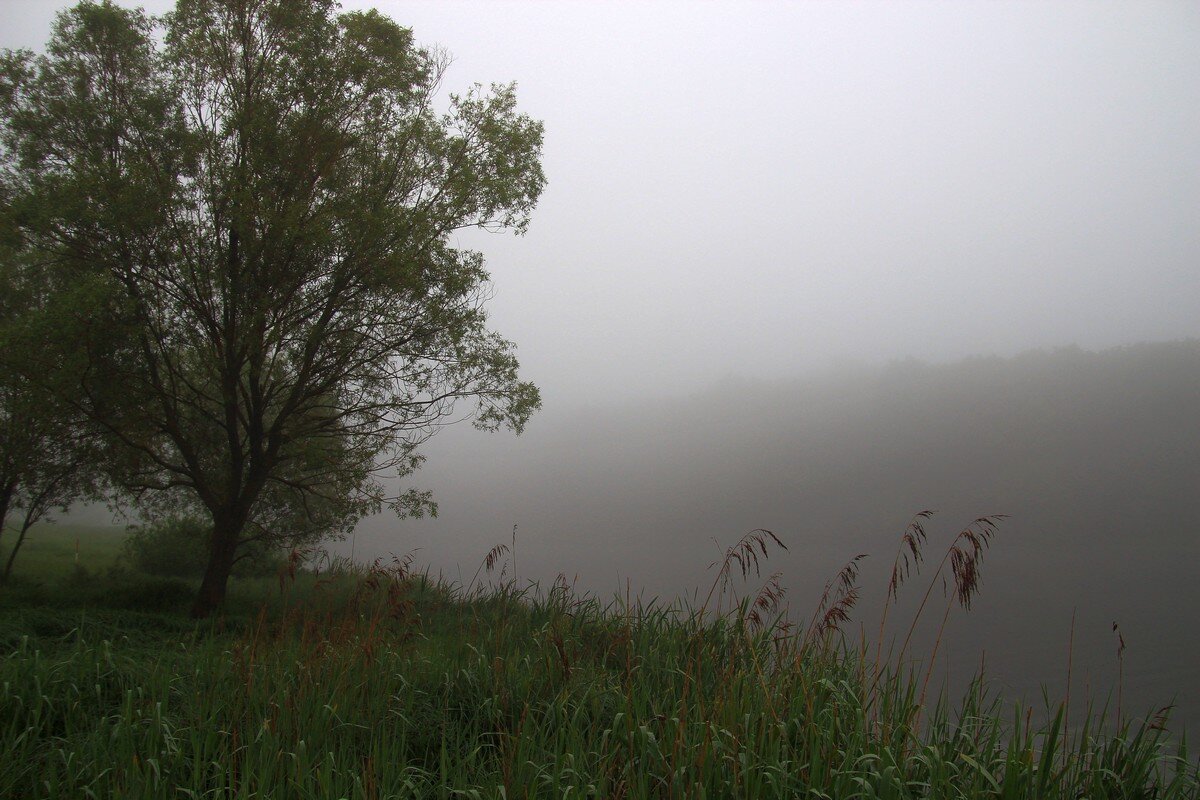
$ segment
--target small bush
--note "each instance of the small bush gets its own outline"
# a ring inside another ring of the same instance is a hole
[[[125,543],[125,556],[133,568],[148,575],[177,578],[197,578],[202,576],[206,565],[210,528],[205,522],[197,517],[185,516],[164,519],[156,523],[135,528]]]
[[[145,526],[134,528],[125,545],[124,558],[132,568],[148,575],[171,578],[194,579],[202,577],[207,564],[211,528],[207,520],[191,515],[167,518]],[[236,563],[232,574],[239,577],[259,577],[275,574],[287,558],[278,547],[272,548],[255,543],[244,545],[245,556]]]

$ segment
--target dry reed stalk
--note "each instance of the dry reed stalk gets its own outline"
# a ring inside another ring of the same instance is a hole
[[[860,571],[860,561],[868,556],[864,552],[852,558],[825,586],[820,600],[807,629],[801,648],[817,637],[840,630],[842,624],[849,620],[851,611],[859,599],[859,590],[857,584]]]
[[[1064,704],[1064,718],[1063,729],[1066,735],[1070,735],[1069,721],[1070,717],[1070,703],[1072,683],[1073,659],[1073,644],[1077,607],[1073,607],[1069,635],[1066,693]],[[1067,753],[1070,747],[1063,747],[1063,768],[1065,769],[1067,762]]]
[[[518,576],[517,569],[517,561],[516,542],[518,525],[514,523],[512,530],[512,542],[510,551],[512,560],[513,572],[513,579],[515,582]]]
[[[717,596],[718,600],[717,613],[720,613],[721,601],[732,578],[734,565],[738,567],[742,578],[746,578],[752,571],[756,577],[760,576],[760,558],[769,559],[768,544],[772,543],[785,550],[789,549],[773,532],[760,528],[751,531],[742,536],[736,543],[725,550],[721,559],[710,564],[709,570],[720,564],[720,568],[704,602],[698,612],[698,617],[702,618],[719,585],[722,589]]]
[[[942,578],[943,588],[947,587],[943,571],[949,562],[954,584],[954,595],[965,610],[969,610],[971,601],[978,590],[980,578],[978,569],[983,553],[989,546],[992,538],[997,530],[998,523],[1007,518],[1004,514],[981,516],[973,521],[954,538],[935,572],[915,614],[897,659],[897,663],[902,662],[914,632],[939,578]],[[941,628],[937,638],[941,638]]]
[[[280,596],[285,598],[289,589],[296,579],[297,573],[300,567],[309,557],[310,551],[293,547],[289,552],[287,559],[277,570]]]
[[[772,625],[776,624],[780,606],[786,594],[786,590],[780,584],[781,573],[776,573],[771,575],[760,589],[750,605],[746,618],[748,625],[746,631],[748,650],[770,712],[775,720],[779,721],[772,692],[759,658],[758,650],[749,639],[750,634],[762,631],[770,621]],[[790,626],[786,621],[783,625],[785,640]],[[773,637],[772,643],[778,649],[780,642],[779,637]]]
[[[925,704],[927,690],[939,651],[945,626],[946,626],[952,605],[952,601],[948,601],[944,613],[943,618],[939,626],[938,633],[929,660],[925,675],[923,679],[921,692],[917,706],[917,714],[919,715]]]
[[[946,608],[939,626],[922,685],[919,701],[916,707],[917,724],[926,699],[927,690],[935,664],[951,609],[955,599],[964,610],[969,610],[972,599],[978,592],[981,578],[979,568],[983,555],[996,531],[998,522],[1005,519],[1007,515],[991,515],[978,518],[957,535],[952,542],[935,575],[918,610],[901,651],[901,659],[937,579],[949,562],[954,589],[951,595],[943,576],[943,589],[947,597]]]
[[[492,547],[488,552],[465,590],[468,595],[475,584],[481,573],[486,572],[488,575],[492,573],[496,565],[504,555],[510,552],[509,544],[499,543]]]
[[[1123,690],[1123,654],[1126,648],[1126,644],[1117,622],[1115,620],[1112,625],[1112,630],[1116,634],[1118,645],[1117,649],[1118,669],[1118,694],[1117,717],[1117,724],[1119,729],[1123,716],[1122,712]]]
[[[770,576],[760,589],[750,605],[747,620],[752,631],[760,631],[765,627],[767,620],[776,614],[786,594],[786,590],[780,585],[781,573],[777,572]]]
[[[872,696],[876,692],[882,669],[882,647],[887,619],[891,604],[898,596],[898,591],[905,581],[914,573],[918,574],[923,560],[922,548],[927,542],[927,534],[924,525],[937,511],[926,509],[915,514],[902,533],[888,583],[888,590],[881,614],[877,639],[874,675],[870,692]]]
[[[1159,708],[1151,717],[1147,724],[1147,730],[1165,731],[1170,715],[1171,711],[1175,708],[1175,704],[1169,704]]]

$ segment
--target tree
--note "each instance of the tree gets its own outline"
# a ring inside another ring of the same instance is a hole
[[[36,306],[38,295],[32,287],[22,284],[7,247],[0,243],[0,352],[7,356],[0,365],[0,543],[5,540],[4,532],[10,516],[15,511],[17,519],[11,547],[0,571],[0,584],[8,583],[18,554],[32,526],[45,519],[56,509],[65,511],[72,502],[96,498],[97,476],[92,461],[87,435],[69,409],[12,367],[9,352],[23,349],[14,335],[28,309]]]
[[[540,401],[536,387],[519,379],[513,345],[485,327],[488,276],[480,253],[451,247],[450,234],[468,227],[523,232],[545,181],[540,164],[542,125],[517,112],[513,85],[477,86],[436,108],[447,57],[415,45],[410,32],[377,13],[340,13],[331,0],[179,0],[175,11],[159,19],[106,2],[81,4],[59,16],[45,56],[9,52],[0,71],[0,122],[7,215],[15,220],[29,264],[52,273],[55,287],[40,336],[44,356],[77,376],[64,398],[96,427],[110,479],[143,508],[201,509],[212,521],[209,560],[193,612],[204,617],[222,602],[230,569],[248,540],[286,537],[299,518],[315,528],[342,528],[386,503],[402,515],[436,510],[428,493],[411,490],[386,498],[380,475],[409,476],[423,461],[417,447],[468,398],[476,427],[521,429]]]

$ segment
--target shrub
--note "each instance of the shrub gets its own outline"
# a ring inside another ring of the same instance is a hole
[[[163,577],[193,579],[202,577],[207,564],[211,525],[199,516],[184,515],[166,518],[150,524],[134,528],[125,544],[125,558],[132,568],[149,575]],[[242,551],[246,554],[234,567],[233,574],[242,577],[273,575],[287,558],[278,548],[273,549],[253,542]]]
[[[151,524],[134,528],[125,544],[125,554],[132,568],[149,575],[179,578],[197,578],[202,576],[206,564],[209,535],[209,526],[198,517],[183,516],[164,519]]]

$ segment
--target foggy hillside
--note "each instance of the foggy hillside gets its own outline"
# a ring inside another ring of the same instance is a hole
[[[984,647],[997,677],[1029,692],[1064,672],[1071,613],[1077,607],[1076,668],[1108,683],[1116,672],[1111,623],[1118,619],[1130,642],[1127,664],[1135,700],[1168,702],[1161,693],[1188,686],[1199,663],[1193,620],[1200,601],[1195,569],[1200,557],[1200,340],[1089,351],[1072,348],[940,365],[905,362],[881,368],[847,368],[792,381],[725,381],[704,394],[642,404],[546,409],[520,438],[481,435],[464,426],[445,430],[428,445],[429,461],[415,482],[434,491],[442,506],[437,520],[371,519],[361,524],[354,545],[358,557],[419,548],[418,561],[468,580],[490,545],[507,539],[517,523],[520,578],[549,582],[560,571],[603,597],[627,586],[636,594],[675,596],[706,585],[706,567],[723,547],[751,528],[765,527],[777,533],[791,549],[770,559],[766,572],[782,571],[794,607],[810,610],[825,580],[851,555],[869,553],[862,581],[866,592],[859,618],[870,625],[902,528],[917,510],[936,509],[927,558],[937,561],[953,533],[979,515],[1010,514],[984,564],[984,590],[969,618],[958,618],[954,635],[958,658],[975,665]],[[1045,657],[1045,667],[1027,675],[1029,661]]]

